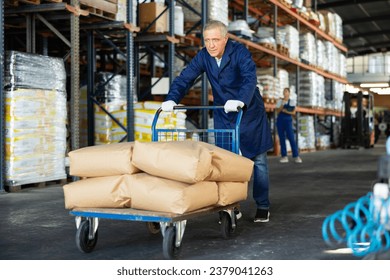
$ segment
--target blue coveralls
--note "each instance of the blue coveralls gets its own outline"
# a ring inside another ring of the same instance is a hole
[[[286,136],[289,141],[292,150],[292,154],[294,158],[299,156],[297,145],[295,139],[293,128],[293,119],[291,115],[283,112],[281,111],[278,116],[277,119],[277,129],[280,142],[281,150],[281,156],[283,157],[287,156],[286,141]],[[295,107],[290,105],[290,98],[286,104],[284,104],[283,108],[289,110],[289,111],[293,111]]]
[[[253,197],[259,209],[268,209],[270,204],[268,196],[269,194],[269,185],[267,157],[267,151],[273,147],[273,141],[263,101],[257,86],[256,66],[248,49],[242,44],[228,40],[222,59],[221,65],[218,67],[215,58],[210,56],[205,47],[196,55],[178,77],[176,77],[171,86],[166,100],[173,100],[178,104],[193,84],[197,77],[205,72],[211,85],[214,99],[214,105],[224,105],[227,100],[240,100],[245,104],[240,128],[240,150],[242,155],[254,161],[253,193]],[[237,114],[233,112],[227,114],[221,110],[214,111],[214,128],[227,129],[234,128]]]

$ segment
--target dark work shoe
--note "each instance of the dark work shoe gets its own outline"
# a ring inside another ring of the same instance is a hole
[[[259,222],[264,223],[269,222],[270,213],[269,210],[263,209],[257,209],[256,214],[254,220],[255,223]]]

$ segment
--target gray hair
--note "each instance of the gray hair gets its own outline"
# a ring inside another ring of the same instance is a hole
[[[211,20],[204,26],[203,31],[204,33],[204,31],[213,29],[218,28],[220,29],[221,36],[224,37],[227,35],[228,31],[227,27],[223,22],[216,20]]]

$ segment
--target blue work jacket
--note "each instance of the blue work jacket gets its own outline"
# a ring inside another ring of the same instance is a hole
[[[252,58],[251,54],[244,45],[234,41],[228,40],[225,49],[220,67],[218,66],[215,58],[210,56],[206,48],[203,48],[191,61],[178,77],[176,77],[171,86],[166,100],[173,100],[178,104],[191,87],[198,76],[205,72],[211,85],[214,101],[214,105],[224,105],[227,100],[240,100],[245,104],[240,128],[240,148],[242,155],[248,158],[252,158],[267,151],[273,147],[272,137],[263,101],[257,86],[256,66]],[[235,122],[237,113],[233,112],[226,114],[223,109],[214,111],[214,127],[217,129],[230,129],[235,127]]]

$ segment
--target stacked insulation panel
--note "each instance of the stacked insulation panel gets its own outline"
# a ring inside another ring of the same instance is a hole
[[[5,128],[5,145],[6,185],[13,186],[62,179],[66,178],[65,166],[67,109],[66,98],[66,74],[63,59],[12,51],[6,54],[5,65],[5,113],[6,117]]]

